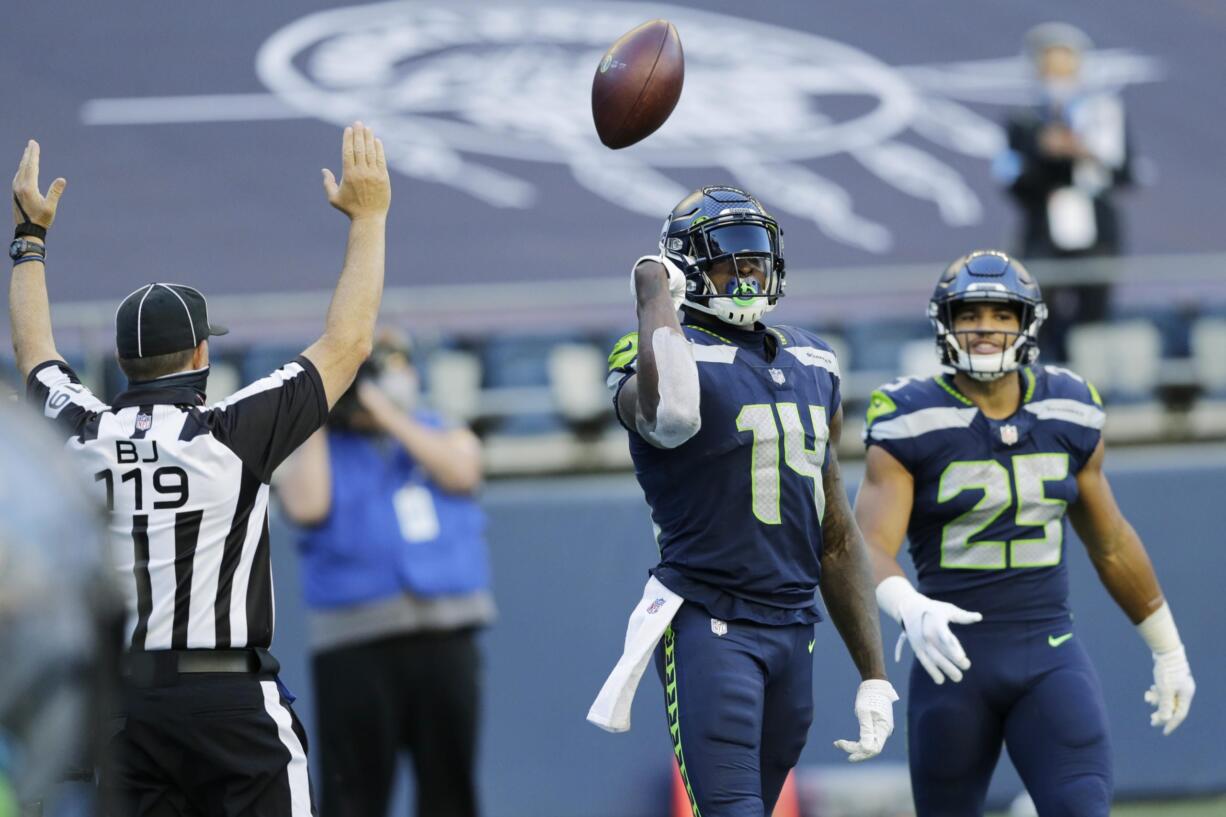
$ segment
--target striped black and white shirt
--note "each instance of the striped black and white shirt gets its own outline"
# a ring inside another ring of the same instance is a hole
[[[193,388],[160,381],[147,382],[121,394],[109,406],[95,397],[64,361],[48,361],[32,369],[27,384],[29,396],[57,426],[77,467],[92,480],[108,508],[112,560],[127,598],[127,645],[136,650],[269,647],[275,627],[268,527],[269,482],[276,466],[323,424],[329,412],[320,376],[309,360],[301,357],[216,404],[205,408]]]

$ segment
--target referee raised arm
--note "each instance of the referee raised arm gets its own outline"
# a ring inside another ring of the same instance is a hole
[[[107,405],[85,388],[54,346],[45,280],[46,237],[66,182],[56,178],[45,197],[38,191],[39,145],[29,141],[13,183],[16,236],[9,253],[14,261],[9,303],[14,349],[31,398],[62,435],[73,462],[90,478],[108,509],[114,567],[127,593],[126,686],[102,778],[108,813],[128,815],[308,815],[313,813],[302,729],[277,678],[278,662],[269,654],[274,620],[267,519],[270,476],[280,462],[323,424],[331,406],[346,389],[369,352],[383,285],[385,225],[391,189],[381,144],[360,121],[344,131],[342,182],[323,170],[327,200],[351,219],[344,265],[328,311],[324,334],[296,359],[210,408],[203,405],[209,360],[209,336],[227,331],[209,322],[204,295],[190,286],[152,282],[125,297],[116,314],[117,353],[130,387]]]

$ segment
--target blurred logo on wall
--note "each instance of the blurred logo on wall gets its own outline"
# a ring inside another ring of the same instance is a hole
[[[862,189],[863,175],[915,204],[915,217],[958,227],[980,224],[984,207],[962,172],[970,166],[978,177],[1004,143],[1000,126],[974,107],[1022,104],[1035,92],[1028,67],[1019,54],[979,61],[895,67],[855,46],[803,31],[683,6],[614,2],[388,2],[313,12],[272,33],[256,54],[256,72],[272,95],[212,97],[193,120],[190,98],[161,98],[170,113],[158,121],[158,104],[124,108],[121,100],[96,100],[82,112],[87,123],[108,124],[107,115],[129,116],[125,123],[168,121],[313,117],[341,125],[360,117],[381,133],[392,168],[407,176],[457,189],[495,208],[531,208],[539,201],[531,164],[565,166],[579,185],[614,204],[656,219],[690,190],[675,177],[701,168],[754,190],[768,191],[771,208],[811,222],[830,239],[872,253],[887,253],[894,243],[890,228],[859,208],[848,187],[847,160],[858,166],[856,188]],[[675,113],[654,136],[628,149],[614,152],[601,147],[590,120],[591,79],[609,42],[644,20],[665,16],[678,26],[686,56],[686,85]],[[1157,60],[1126,50],[1097,50],[1086,57],[1088,84],[1111,89],[1161,78]]]

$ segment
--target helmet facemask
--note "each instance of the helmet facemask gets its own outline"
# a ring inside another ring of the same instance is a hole
[[[1047,315],[1046,306],[1042,303],[1033,304],[1017,298],[963,298],[929,303],[929,316],[935,329],[938,351],[942,363],[980,382],[991,382],[1034,362],[1038,357],[1037,334]],[[1020,330],[982,329],[956,330],[954,318],[959,308],[967,303],[1005,303],[1018,312]],[[975,354],[970,351],[970,342],[973,335],[1004,335],[1006,340],[999,352],[987,354]]]
[[[661,241],[661,250],[682,269],[686,277],[685,305],[736,326],[751,326],[773,308],[784,293],[784,275],[780,233],[774,220],[757,212],[725,212],[714,218],[697,218],[683,236],[664,234]],[[729,264],[733,275],[722,289],[717,288],[710,275],[715,267]],[[762,274],[761,283],[754,275],[742,276],[742,267],[748,267]]]

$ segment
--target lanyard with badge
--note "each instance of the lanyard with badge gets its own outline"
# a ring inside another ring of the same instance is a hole
[[[411,477],[393,496],[393,502],[402,537],[410,544],[432,541],[438,538],[440,531],[439,520],[432,492],[425,484],[423,469],[415,463]]]

